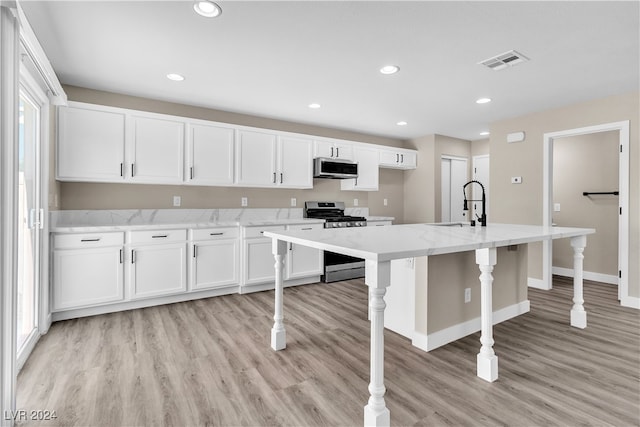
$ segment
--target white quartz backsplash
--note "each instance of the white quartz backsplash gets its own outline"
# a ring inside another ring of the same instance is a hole
[[[180,224],[223,223],[244,223],[253,221],[272,220],[283,220],[303,218],[303,208],[253,208],[251,209],[142,209],[120,210],[64,210],[51,212],[51,228],[68,227],[122,226]]]

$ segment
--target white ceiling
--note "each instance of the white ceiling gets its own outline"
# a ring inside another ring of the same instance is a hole
[[[480,133],[497,120],[639,89],[640,46],[639,1],[627,2],[546,2],[308,1],[221,1],[222,15],[217,18],[204,18],[194,13],[191,1],[48,1],[20,1],[27,17],[62,83],[143,97],[384,136],[407,139],[436,133],[471,140],[481,139]],[[514,48],[532,60],[502,71],[492,71],[476,63]],[[377,70],[385,64],[398,64],[400,73],[384,76]],[[187,79],[181,83],[167,80],[166,73],[182,73]],[[474,103],[478,97],[491,97],[493,102],[483,105]],[[306,106],[314,101],[323,105],[316,111]],[[396,125],[400,119],[409,122],[404,128]]]

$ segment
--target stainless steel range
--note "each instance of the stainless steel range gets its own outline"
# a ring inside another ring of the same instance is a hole
[[[324,228],[339,228],[360,227],[368,225],[365,217],[349,216],[344,214],[345,206],[343,202],[305,202],[305,217],[325,220]],[[321,279],[326,283],[355,278],[360,278],[365,276],[364,260],[362,259],[326,251],[324,253],[324,274]]]

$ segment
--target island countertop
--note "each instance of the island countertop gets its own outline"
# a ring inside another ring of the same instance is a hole
[[[489,223],[486,227],[462,225],[412,224],[395,225],[384,227],[359,227],[344,229],[328,229],[297,231],[265,231],[264,236],[328,251],[338,252],[343,254],[378,262],[407,258],[442,254],[529,243],[537,241],[572,237],[596,233],[595,229],[581,228]]]

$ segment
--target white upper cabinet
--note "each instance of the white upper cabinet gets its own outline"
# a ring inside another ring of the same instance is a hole
[[[183,160],[185,124],[179,121],[167,120],[137,116],[132,116],[130,153],[131,163],[129,175],[132,182],[156,183],[183,183]]]
[[[188,160],[187,179],[190,184],[201,185],[232,185],[234,180],[234,129],[192,123],[189,127],[188,148]]]
[[[354,158],[358,165],[358,178],[341,180],[341,190],[362,191],[377,191],[379,186],[379,150],[374,148],[364,147],[354,147]]]
[[[242,186],[293,188],[312,188],[312,141],[308,139],[244,130],[238,130],[236,144],[236,184]]]
[[[280,136],[278,140],[277,185],[289,188],[312,188],[313,184],[313,165],[312,156],[313,144],[312,140],[308,139]]]
[[[415,169],[417,165],[417,152],[413,150],[405,150],[399,149],[395,150],[391,149],[382,149],[380,152],[380,162],[379,166],[384,168],[407,169]]]
[[[354,160],[354,150],[352,144],[345,142],[318,140],[314,140],[314,158],[322,157],[326,158],[330,158],[350,160]]]
[[[275,134],[241,130],[237,131],[236,148],[236,184],[243,186],[254,186],[258,187],[267,186],[274,186],[278,178],[276,175],[276,152],[277,138]]]
[[[124,164],[125,130],[125,114],[116,112],[93,109],[67,107],[58,109],[58,129],[59,133],[56,172],[56,179],[70,181],[121,182],[124,180],[123,172]]]

